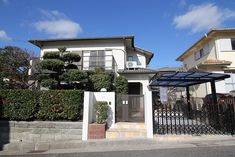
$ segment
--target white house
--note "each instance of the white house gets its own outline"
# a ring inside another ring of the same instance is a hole
[[[119,123],[118,127],[113,125],[111,126],[112,130],[106,135],[111,138],[119,137],[120,133],[119,128],[121,128],[124,133],[121,137],[130,136],[139,136],[137,135],[152,137],[152,94],[148,87],[151,76],[155,71],[147,68],[153,56],[152,52],[139,48],[134,45],[134,36],[119,36],[117,37],[109,37],[87,38],[65,39],[48,39],[42,40],[38,39],[34,40],[30,40],[29,42],[39,47],[41,51],[40,55],[41,57],[46,53],[58,51],[59,48],[65,47],[67,52],[78,53],[81,57],[81,61],[77,64],[80,70],[92,70],[98,67],[101,67],[108,71],[113,71],[116,76],[121,75],[125,76],[128,80],[128,96],[122,97],[117,97],[115,110],[113,118],[115,122],[126,122],[130,122],[126,128],[127,123],[121,125]],[[130,131],[126,130],[128,127],[131,128],[134,134],[130,134]],[[143,132],[138,133],[141,127]],[[133,131],[133,126],[137,129]]]
[[[218,93],[228,93],[232,90],[235,90],[235,28],[226,28],[222,29],[212,29],[177,58],[177,61],[183,62],[183,65],[186,71],[201,71],[221,73],[226,73],[231,75],[230,78],[216,83],[216,89]],[[194,90],[193,95],[197,97],[203,97],[207,94],[211,94],[210,84],[201,84],[203,85],[196,86]]]

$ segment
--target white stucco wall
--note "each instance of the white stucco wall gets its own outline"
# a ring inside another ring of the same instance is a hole
[[[144,105],[145,111],[145,125],[147,133],[147,138],[153,138],[153,117],[152,102],[152,92],[149,88],[145,91],[144,96],[144,103],[145,107]]]
[[[234,38],[235,38],[235,36],[227,36],[225,37],[221,37],[216,39],[216,44],[218,48],[218,56],[220,60],[232,61],[231,62],[233,63],[227,67],[234,68],[235,68],[235,50],[232,50],[231,44],[231,40],[229,39]]]

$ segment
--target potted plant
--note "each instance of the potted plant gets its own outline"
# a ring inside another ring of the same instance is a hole
[[[96,122],[91,124],[89,124],[88,131],[88,138],[91,139],[100,139],[105,138],[106,124],[108,116],[107,114],[108,110],[108,103],[104,101],[98,101],[95,103],[96,115]]]

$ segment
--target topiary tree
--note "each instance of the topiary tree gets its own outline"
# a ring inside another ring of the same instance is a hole
[[[48,52],[44,54],[43,57],[44,61],[46,59],[59,59],[60,57],[60,53],[58,52]]]
[[[80,81],[85,79],[87,78],[87,74],[85,72],[78,69],[71,69],[65,72],[61,75],[61,79],[68,82],[76,81]]]
[[[44,69],[51,70],[59,73],[63,70],[64,66],[64,62],[58,59],[44,59],[46,60],[42,60],[40,63],[41,68]]]
[[[70,64],[74,62],[79,62],[81,59],[80,55],[73,53],[65,53],[67,54],[63,54],[62,59],[63,61],[69,63]]]
[[[126,77],[122,76],[119,76],[115,78],[114,83],[115,87],[115,91],[119,94],[127,94],[128,92],[128,81]]]

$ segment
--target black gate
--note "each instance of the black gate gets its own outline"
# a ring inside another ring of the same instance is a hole
[[[189,104],[184,101],[186,100],[178,100],[174,103],[163,104],[159,103],[154,105],[154,132],[158,134],[230,134],[234,135],[235,131],[235,116],[234,112],[235,102],[234,98],[226,98],[228,99],[218,100],[218,105],[213,105],[210,103],[204,104],[206,103],[200,105],[192,101]]]
[[[116,121],[119,122],[144,122],[144,96],[142,95],[117,95],[116,98]]]

